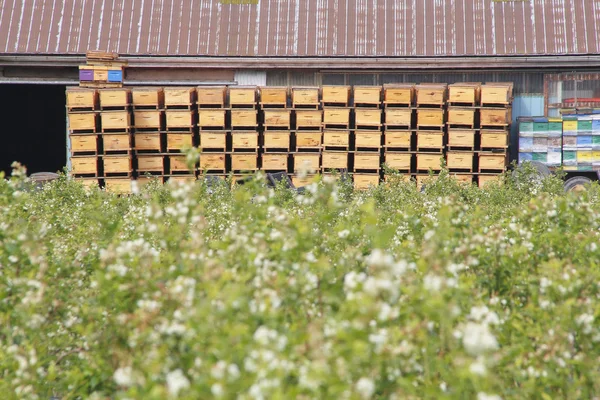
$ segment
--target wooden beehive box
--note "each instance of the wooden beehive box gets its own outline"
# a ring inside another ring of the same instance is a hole
[[[504,170],[507,162],[507,158],[505,153],[485,153],[481,152],[479,155],[479,170]]]
[[[80,183],[87,189],[98,188],[99,186],[99,182],[97,178],[92,178],[88,177],[84,178],[80,177],[75,177],[74,180]]]
[[[481,141],[481,148],[506,148],[508,145],[508,132],[506,131],[482,130],[480,135]]]
[[[481,105],[490,104],[509,104],[512,100],[512,85],[508,84],[494,84],[488,83],[481,86]]]
[[[355,86],[353,91],[354,95],[354,104],[375,105],[379,105],[381,102],[381,86]]]
[[[179,172],[190,171],[190,168],[187,163],[187,159],[185,155],[170,155],[169,157],[170,169],[171,172]]]
[[[412,153],[403,153],[385,152],[385,162],[388,167],[400,170],[406,171],[411,169]]]
[[[333,104],[348,105],[349,101],[350,91],[350,86],[324,85],[322,88],[322,102],[326,104]]]
[[[412,124],[412,109],[408,108],[385,108],[385,124],[388,126],[399,126],[406,127],[410,128]]]
[[[237,87],[229,87],[229,98],[230,106],[234,107],[237,106],[255,106],[256,102],[256,97],[257,87],[253,86],[241,86]]]
[[[196,88],[192,87],[164,87],[164,104],[166,107],[173,106],[188,106],[194,103],[195,99],[196,92]]]
[[[130,113],[127,111],[108,111],[101,113],[101,122],[103,130],[110,129],[121,129],[125,130],[131,128]]]
[[[270,148],[283,149],[289,149],[290,145],[290,131],[267,131],[263,133],[263,141],[264,139],[263,147],[266,149]]]
[[[158,108],[162,107],[164,100],[164,93],[162,88],[146,87],[148,88],[135,88],[131,89],[132,99],[132,104],[134,107],[153,107]]]
[[[187,147],[187,148],[192,147],[193,143],[193,138],[191,134],[187,133],[167,133],[167,150],[181,150]]]
[[[306,186],[316,181],[316,177],[315,175],[311,175],[301,176],[294,175],[291,177],[293,185],[298,188]]]
[[[294,171],[305,169],[313,171],[318,171],[320,164],[320,153],[294,153],[293,156],[294,167]]]
[[[384,102],[386,105],[398,105],[409,106],[413,103],[414,89],[414,84],[388,84],[384,86]]]
[[[194,115],[192,111],[186,110],[171,110],[167,109],[165,112],[166,118],[166,125],[167,129],[174,128],[189,128],[194,126]]]
[[[324,151],[322,157],[322,167],[324,170],[335,169],[348,169],[348,152],[342,151],[343,152]]]
[[[131,136],[128,134],[102,134],[103,147],[105,152],[110,151],[123,151],[132,149],[131,142]]]
[[[88,113],[69,113],[68,116],[69,130],[73,131],[82,130],[89,130],[96,131],[96,115],[93,111]]]
[[[316,127],[321,126],[323,115],[323,110],[295,110],[296,120],[296,127]]]
[[[288,153],[264,153],[262,156],[262,170],[267,170],[288,171]]]
[[[484,175],[480,174],[479,176],[478,174],[478,186],[481,188],[485,187],[488,183],[493,182],[501,182],[501,175]]]
[[[254,109],[231,109],[231,127],[253,127],[257,125],[257,111]]]
[[[355,108],[355,122],[356,126],[380,126],[381,124],[382,113],[380,109],[360,108]]]
[[[448,124],[455,125],[463,125],[473,127],[475,123],[475,108],[462,108],[448,107]]]
[[[200,148],[226,149],[226,132],[214,132],[202,131],[199,136],[200,140]]]
[[[96,175],[97,173],[98,167],[97,163],[98,159],[94,156],[86,156],[82,157],[71,157],[71,172],[74,174],[92,174]]]
[[[162,155],[150,154],[137,154],[137,160],[138,164],[137,167],[138,171],[147,172],[163,172],[163,161],[164,157]]]
[[[434,153],[436,154],[430,153],[416,153],[417,165],[417,170],[427,170],[431,169],[432,170],[437,171],[441,170],[441,159],[443,158],[443,154]]]
[[[370,187],[374,187],[378,186],[380,177],[379,178],[379,174],[354,174],[353,176],[354,188],[360,190],[368,189]]]
[[[237,171],[249,171],[257,169],[257,161],[258,155],[255,153],[232,153],[231,156],[231,160],[232,170]]]
[[[292,87],[292,101],[293,107],[302,106],[319,106],[319,87]]]
[[[196,88],[197,96],[197,104],[200,106],[205,105],[214,106],[218,106],[222,107],[225,105],[226,91],[226,86],[200,86]]]
[[[350,109],[348,108],[327,108],[323,110],[323,123],[326,125],[342,125],[349,126]]]
[[[380,156],[378,152],[369,153],[363,152],[364,153],[355,152],[354,157],[354,170],[380,170]]]
[[[255,130],[254,132],[236,131],[231,134],[232,140],[232,149],[254,149],[258,148],[258,134]]]
[[[385,130],[385,137],[384,141],[385,147],[389,147],[394,148],[394,147],[411,149],[412,131],[393,131]]]
[[[309,148],[316,148],[321,146],[322,137],[322,133],[320,131],[316,132],[312,131],[296,131],[296,147]]]
[[[323,145],[326,146],[339,147],[343,147],[348,148],[349,144],[349,131],[337,130],[327,130],[327,129],[323,131]]]
[[[84,152],[97,152],[97,136],[93,134],[91,135],[86,135],[80,134],[78,135],[70,135],[69,137],[71,145],[71,153]]]
[[[448,103],[455,104],[466,104],[474,105],[478,103],[479,99],[480,86],[479,84],[457,83],[448,86]]]
[[[444,109],[424,109],[422,108],[417,110],[417,126],[444,126]]]
[[[260,87],[260,101],[261,105],[266,106],[287,106],[288,88],[286,87],[275,87]]]
[[[193,183],[197,180],[195,175],[191,174],[180,174],[178,175],[173,175],[168,177],[168,182]]]
[[[439,149],[443,148],[444,143],[443,142],[444,136],[443,132],[419,131],[417,131],[417,148],[432,148]]]
[[[198,126],[203,127],[225,127],[225,119],[226,111],[223,109],[204,109],[200,108],[198,111]]]
[[[466,183],[471,184],[473,180],[473,175],[471,174],[449,174],[449,176],[450,178],[455,180],[460,183]]]
[[[158,133],[143,133],[137,132],[134,134],[135,148],[137,150],[155,150],[160,151],[161,147],[160,134]]]
[[[380,148],[381,146],[382,135],[380,131],[355,131],[355,148]]]
[[[73,88],[69,88],[66,92],[67,102],[67,107],[70,109],[83,109],[96,110],[98,103],[98,94],[96,89]]]
[[[466,129],[456,129],[448,128],[448,147],[460,147],[473,148],[475,144],[475,131]]]
[[[126,107],[130,105],[131,101],[131,93],[130,89],[122,88],[115,88],[113,89],[107,88],[105,89],[99,89],[100,106],[101,108],[110,107]]]
[[[480,108],[480,126],[504,126],[510,124],[510,110],[506,108]]]
[[[474,154],[473,152],[460,152],[448,151],[447,154],[446,164],[448,169],[462,169],[472,171],[473,168]]]
[[[132,171],[132,160],[130,155],[105,155],[103,158],[104,173],[128,173]]]
[[[131,193],[131,179],[127,178],[128,179],[108,178],[104,180],[105,188],[108,192],[123,194]]]
[[[442,105],[446,102],[446,97],[447,85],[443,84],[428,84],[426,85],[417,85],[415,89],[416,93],[416,101],[417,105]]]
[[[136,128],[151,128],[160,129],[161,125],[161,112],[157,110],[137,110],[133,112],[134,116],[134,123]]]
[[[206,171],[207,170],[212,170],[225,171],[226,165],[225,154],[221,153],[200,153],[200,170]]]
[[[288,127],[289,129],[290,123],[290,110],[284,109],[263,109],[264,117],[264,126],[275,126]]]

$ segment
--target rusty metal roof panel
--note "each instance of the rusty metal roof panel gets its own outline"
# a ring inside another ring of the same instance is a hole
[[[539,0],[517,1],[463,0],[258,0],[258,4],[223,4],[218,0],[2,0],[0,4],[0,54],[83,54],[89,49],[99,49],[127,55],[319,57],[344,56],[373,57],[418,57],[582,54],[600,54],[600,0]]]

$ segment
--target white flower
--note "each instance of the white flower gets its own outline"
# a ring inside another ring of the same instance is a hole
[[[472,307],[470,311],[469,317],[475,321],[495,325],[499,324],[499,318],[495,312],[489,310],[487,306],[483,306],[479,307]]]
[[[464,348],[469,354],[477,356],[491,350],[494,350],[498,348],[498,344],[496,339],[490,331],[487,324],[482,324],[470,322],[466,324],[463,330],[463,334],[462,339]]]
[[[591,333],[593,328],[592,324],[594,320],[594,316],[590,314],[582,314],[577,317],[575,321],[576,321],[577,325],[582,326],[583,326],[583,333],[585,334],[589,334]]]
[[[228,373],[229,376],[234,380],[240,377],[240,371],[237,365],[235,364],[230,364],[227,369]]]
[[[374,382],[370,379],[365,377],[361,377],[356,384],[356,389],[361,397],[361,398],[366,399],[372,398],[371,397],[375,391],[375,387]]]
[[[219,360],[211,369],[211,376],[216,379],[221,379],[224,377],[227,366],[226,362],[222,360]]]
[[[501,396],[489,394],[483,392],[479,392],[477,396],[477,400],[502,400]]]
[[[130,366],[119,368],[113,373],[113,378],[115,382],[118,386],[128,387],[132,385],[133,381],[132,370]]]
[[[476,361],[470,365],[469,369],[472,374],[477,375],[483,376],[486,375],[487,371],[486,364],[485,366],[484,360],[482,357],[478,357]]]
[[[216,383],[211,386],[211,393],[216,397],[221,397],[223,394],[223,388],[221,384],[217,383]]]
[[[310,262],[316,262],[317,260],[313,253],[312,252],[308,252],[305,256],[306,260]]]
[[[370,255],[366,259],[366,264],[373,266],[388,266],[393,264],[394,260],[391,255],[386,253],[379,249],[374,249]]]
[[[424,277],[424,281],[423,282],[425,289],[429,290],[430,291],[438,291],[441,289],[443,282],[442,278],[438,276],[430,274],[428,274],[428,275]]]
[[[350,232],[350,231],[346,229],[344,230],[343,230],[338,233],[338,237],[343,239],[349,236]]]
[[[168,390],[171,395],[176,397],[181,390],[184,390],[190,387],[190,383],[186,376],[183,373],[181,369],[177,369],[167,374],[166,378]]]

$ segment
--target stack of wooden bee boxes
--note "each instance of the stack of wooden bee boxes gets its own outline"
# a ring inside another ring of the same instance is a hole
[[[292,179],[294,183],[299,185],[306,181],[312,179],[312,175],[320,171],[321,161],[321,152],[323,136],[322,122],[323,118],[323,111],[320,106],[320,89],[317,87],[292,87],[292,100],[294,123],[295,128],[294,133],[293,149],[291,154],[293,175]]]
[[[354,170],[353,179],[356,188],[362,189],[371,186],[375,186],[379,185],[380,175],[382,140],[382,120],[381,97],[382,88],[379,86],[355,86],[353,90],[354,114]]]
[[[405,177],[409,178],[412,171],[413,157],[414,126],[413,121],[414,110],[413,106],[414,92],[414,84],[391,84],[383,86],[384,96],[384,159],[387,166],[403,173]]]
[[[261,143],[263,152],[261,156],[261,169],[265,171],[284,172],[289,172],[289,153],[291,148],[292,122],[292,110],[288,106],[289,89],[286,87],[259,87],[260,106],[262,117],[261,119],[263,128],[262,139]]]

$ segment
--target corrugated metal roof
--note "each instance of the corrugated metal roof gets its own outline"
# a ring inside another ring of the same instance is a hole
[[[125,55],[218,56],[247,56],[316,57],[323,56],[406,57],[583,54],[600,53],[600,0],[525,0],[505,1],[481,0],[259,0],[257,5],[222,4],[216,0],[3,0],[0,4],[0,54],[83,54],[89,49],[112,51]]]

